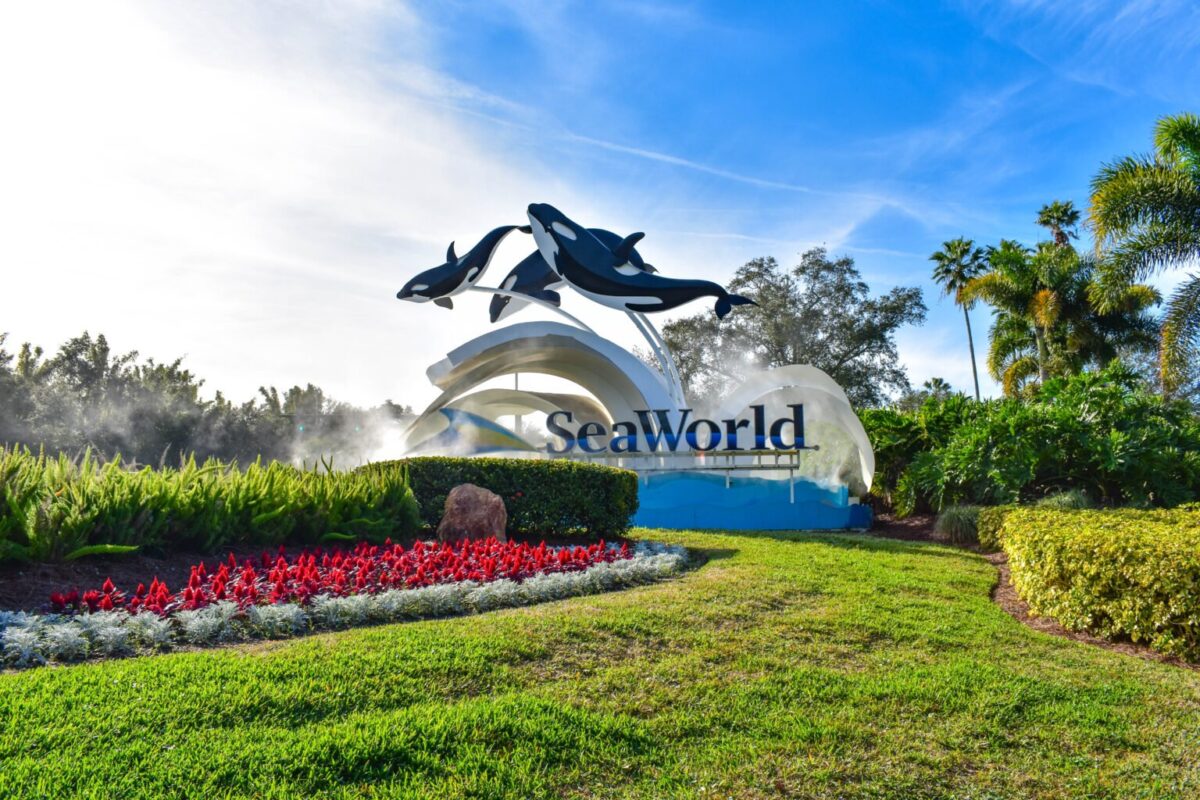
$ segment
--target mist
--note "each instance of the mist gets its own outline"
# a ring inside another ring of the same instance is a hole
[[[400,455],[401,432],[413,415],[410,408],[388,400],[368,409],[337,401],[312,383],[283,390],[265,384],[254,397],[234,403],[219,390],[207,395],[203,380],[184,366],[182,359],[165,362],[143,357],[135,350],[117,354],[104,336],[86,332],[63,343],[52,356],[30,342],[10,349],[6,336],[0,333],[0,446],[22,447],[54,453],[77,454],[87,450],[104,458],[118,458],[130,465],[171,466],[191,457],[250,463],[258,459],[318,467],[347,468]]]

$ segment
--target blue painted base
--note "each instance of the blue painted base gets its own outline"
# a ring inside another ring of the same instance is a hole
[[[795,502],[790,502],[788,481],[749,477],[732,477],[729,489],[723,474],[687,472],[653,474],[639,482],[639,509],[633,521],[637,526],[685,529],[732,530],[772,530],[869,528],[872,520],[871,508],[860,504],[850,504],[846,487],[831,489],[800,479],[795,480]]]

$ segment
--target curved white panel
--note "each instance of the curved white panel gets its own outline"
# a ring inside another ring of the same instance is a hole
[[[749,405],[760,404],[766,406],[767,419],[789,416],[788,404],[804,404],[806,443],[821,448],[813,453],[806,453],[801,460],[800,474],[819,483],[848,485],[852,494],[863,495],[870,489],[875,469],[874,454],[865,430],[841,387],[820,369],[809,365],[790,365],[754,372],[721,403],[716,416],[721,419],[747,415]]]
[[[442,360],[429,367],[427,373],[429,380],[443,392],[409,428],[408,442],[418,442],[426,418],[444,407],[457,404],[455,400],[487,380],[512,373],[537,373],[557,376],[579,385],[596,398],[610,420],[636,419],[635,411],[645,409],[677,409],[662,376],[627,351],[591,332],[559,323],[539,321],[519,323],[488,332],[454,349]]]
[[[511,389],[491,388],[465,395],[455,400],[454,406],[494,421],[501,416],[521,415],[536,412],[548,414],[558,411],[566,411],[571,413],[576,424],[589,421],[597,421],[609,426],[613,421],[605,408],[591,398],[578,394],[539,392]]]

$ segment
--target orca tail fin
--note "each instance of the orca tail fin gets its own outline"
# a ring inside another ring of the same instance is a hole
[[[719,319],[722,319],[729,314],[733,306],[740,305],[758,305],[753,300],[739,295],[731,294],[724,294],[718,298],[715,308],[716,313]]]
[[[523,225],[516,227],[518,231],[525,234],[532,234],[532,229],[530,225]]]

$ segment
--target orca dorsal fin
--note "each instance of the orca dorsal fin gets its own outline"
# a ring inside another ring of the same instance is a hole
[[[434,304],[440,307],[449,309],[453,309],[453,303],[451,299],[447,297],[440,297],[433,300]]]
[[[453,240],[449,245],[446,256],[447,263],[454,263],[458,261],[458,257],[456,256],[454,246]]]
[[[630,255],[634,247],[645,235],[643,232],[635,232],[625,237],[617,246],[614,250],[614,265],[620,265],[625,263],[630,260]]]

